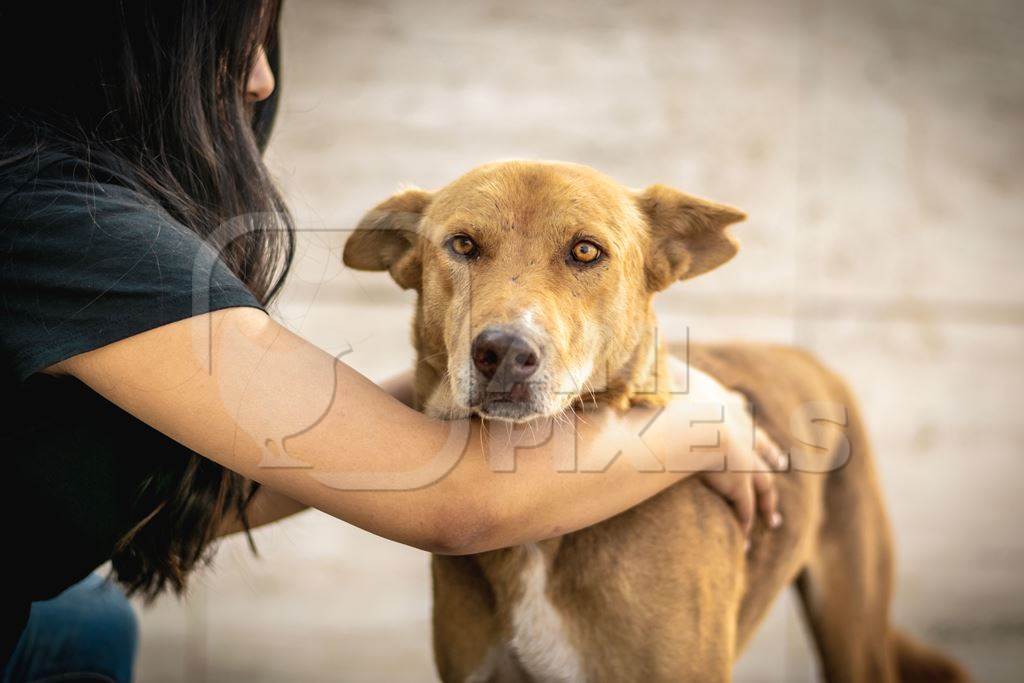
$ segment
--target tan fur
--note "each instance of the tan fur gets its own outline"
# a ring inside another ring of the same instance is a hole
[[[738,525],[724,500],[693,477],[603,524],[529,547],[513,548],[467,557],[434,557],[434,644],[438,670],[443,681],[585,680],[590,681],[728,681],[733,662],[781,589],[793,583],[798,587],[828,681],[966,680],[966,674],[949,659],[895,632],[888,621],[892,576],[892,543],[866,436],[854,400],[842,381],[806,354],[792,348],[749,345],[719,345],[678,350],[696,367],[747,397],[760,425],[801,466],[777,478],[785,524],[775,532],[756,528],[748,554]],[[418,355],[416,390],[423,406],[437,416],[471,415],[459,383],[471,338],[485,325],[498,323],[543,330],[545,373],[532,390],[539,415],[598,402],[619,406],[667,401],[665,354],[658,344],[651,296],[673,282],[706,272],[731,258],[738,248],[724,228],[743,218],[742,212],[661,186],[633,193],[587,167],[556,163],[506,162],[479,167],[436,193],[410,189],[372,210],[346,245],[345,261],[353,267],[390,271],[400,284],[420,291],[413,332]],[[596,240],[610,253],[603,265],[584,271],[561,262],[567,246],[580,234]],[[443,248],[446,235],[467,233],[486,248],[487,260],[472,265],[454,262]],[[824,428],[797,415],[813,401],[842,407],[846,427]],[[581,373],[570,390],[554,391],[575,368]],[[515,639],[532,635],[547,640],[523,644]]]

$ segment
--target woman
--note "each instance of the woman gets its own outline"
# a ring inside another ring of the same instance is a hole
[[[0,50],[10,68],[0,95],[0,312],[0,347],[6,415],[2,432],[5,457],[4,533],[13,576],[3,582],[0,655],[5,680],[31,680],[71,673],[101,680],[129,680],[135,627],[121,592],[89,575],[109,559],[116,579],[129,592],[152,598],[166,588],[180,591],[220,535],[278,519],[310,506],[384,537],[437,553],[470,553],[565,533],[616,515],[686,476],[684,472],[640,473],[621,457],[599,475],[555,473],[550,465],[554,438],[510,476],[493,474],[486,466],[487,433],[473,423],[449,472],[427,486],[390,488],[388,475],[428,467],[445,450],[452,428],[405,407],[411,390],[407,375],[381,388],[275,323],[264,311],[285,278],[292,250],[293,224],[260,159],[275,110],[273,60],[278,12],[277,2],[98,0],[55,11],[28,5],[0,9]],[[722,430],[735,472],[705,473],[706,482],[733,503],[741,524],[750,527],[755,508],[772,521],[776,501],[769,474],[749,472],[757,462],[739,419]],[[623,414],[604,412],[574,427],[582,463],[607,450],[622,430],[639,434],[653,415],[638,408]],[[687,451],[695,438],[686,427],[688,400],[676,399],[647,440],[658,458]],[[347,490],[322,485],[317,472],[379,472],[382,490]],[[316,417],[297,435],[289,407],[319,406]],[[774,464],[778,455],[769,443],[760,455]],[[323,402],[326,374],[332,400]]]

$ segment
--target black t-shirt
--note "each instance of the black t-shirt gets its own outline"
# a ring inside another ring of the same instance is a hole
[[[155,471],[180,471],[191,452],[113,405],[76,380],[42,375],[39,371],[62,360],[153,328],[214,310],[239,306],[260,307],[256,299],[217,257],[214,250],[149,199],[130,189],[122,176],[107,167],[55,153],[43,153],[25,161],[0,167],[0,407],[0,482],[0,524],[6,577],[0,583],[0,671],[21,631],[31,602],[50,598],[81,579],[109,558],[117,540],[147,513],[134,505],[141,482]]]

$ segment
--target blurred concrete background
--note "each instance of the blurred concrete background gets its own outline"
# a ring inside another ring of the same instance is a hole
[[[1024,383],[1024,297],[1021,164],[1024,155],[1024,7],[1015,1],[835,0],[625,2],[364,0],[360,2],[288,0],[284,20],[283,108],[269,158],[305,231],[302,252],[278,315],[327,350],[355,347],[346,360],[375,380],[409,366],[410,299],[382,275],[349,273],[340,266],[340,244],[362,212],[406,183],[438,187],[478,163],[511,156],[585,162],[634,187],[659,181],[743,207],[751,219],[736,230],[744,245],[739,257],[718,272],[668,291],[660,300],[663,328],[701,340],[736,338],[790,342],[809,347],[845,374],[859,393],[873,434],[898,542],[897,621],[962,658],[982,681],[1017,681],[1024,663],[1024,535],[1020,533],[1023,429],[1013,393]],[[240,538],[224,543],[213,568],[199,575],[187,600],[164,599],[142,613],[141,682],[365,681],[414,682],[435,680],[429,652],[427,556],[310,512],[255,535],[262,557],[254,559]],[[735,670],[739,681],[812,681],[814,666],[793,601],[783,598]]]

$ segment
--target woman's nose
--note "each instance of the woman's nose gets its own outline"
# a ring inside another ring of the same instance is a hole
[[[275,87],[275,78],[263,47],[259,47],[257,58],[250,72],[246,86],[246,100],[250,102],[258,102],[266,99],[272,94]]]

